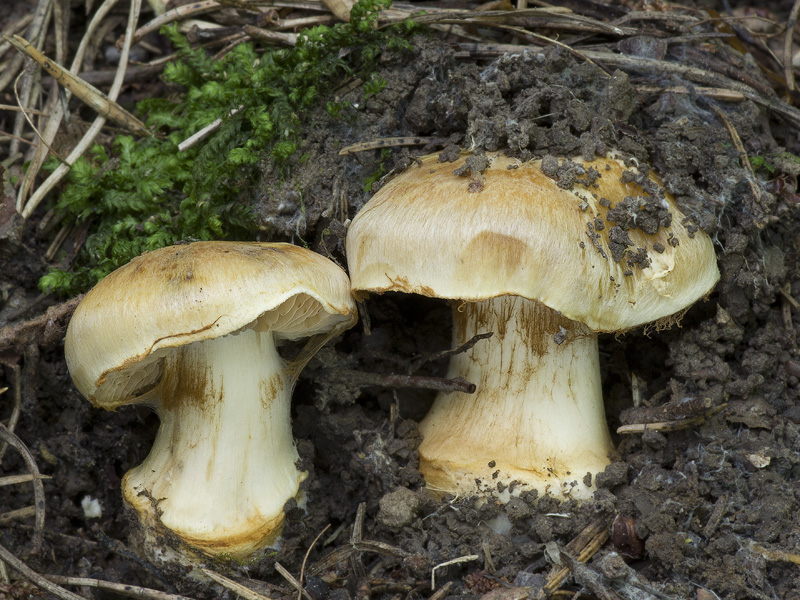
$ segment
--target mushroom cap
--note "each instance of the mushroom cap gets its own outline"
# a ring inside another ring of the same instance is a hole
[[[620,331],[676,314],[709,292],[720,277],[710,236],[690,224],[654,176],[643,176],[614,157],[586,161],[578,159],[556,175],[551,162],[546,176],[540,159],[524,163],[501,154],[491,154],[486,170],[464,176],[453,173],[467,164],[468,154],[451,163],[439,163],[436,155],[425,156],[389,181],[366,203],[350,225],[345,248],[354,292],[403,292],[456,300],[479,301],[503,295],[517,295],[539,302],[596,331]]]
[[[81,301],[70,322],[65,339],[66,362],[75,385],[81,393],[97,406],[112,408],[134,401],[161,380],[163,357],[174,348],[227,335],[249,327],[274,331],[276,336],[293,339],[324,333],[335,333],[353,325],[357,316],[346,273],[331,261],[309,250],[282,243],[230,242],[198,242],[164,248],[141,255],[101,280]]]

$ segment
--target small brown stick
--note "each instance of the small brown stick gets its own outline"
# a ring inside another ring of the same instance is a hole
[[[694,417],[662,422],[639,424],[624,425],[617,429],[617,434],[630,434],[643,433],[646,431],[654,431],[671,432],[686,429],[697,426],[705,422],[706,420],[720,412],[727,406],[726,402],[710,409],[704,413]]]
[[[444,138],[436,137],[423,137],[419,136],[413,137],[404,137],[385,137],[356,143],[342,148],[339,152],[339,156],[381,148],[403,146],[414,146],[440,142],[444,141]]]
[[[564,552],[572,556],[576,556],[576,560],[581,563],[587,562],[605,543],[609,537],[609,525],[604,519],[598,519],[590,524],[565,546]],[[546,582],[537,598],[546,598],[553,594],[563,583],[570,573],[570,569],[566,567],[554,567],[548,576]]]
[[[293,33],[285,33],[250,25],[244,25],[243,29],[245,33],[252,39],[273,44],[291,47],[296,46],[298,35]]]
[[[765,225],[763,218],[764,203],[762,199],[761,192],[756,180],[749,157],[735,128],[725,114],[719,107],[711,105],[710,107],[723,123],[739,156],[741,166],[745,172],[747,181],[754,200],[760,210],[756,215],[755,207],[751,205],[750,213],[755,225],[758,229],[762,229]]]
[[[3,477],[0,477],[0,487],[17,484],[30,482],[36,479],[51,479],[51,476],[43,475],[39,475],[26,474],[22,475],[15,475]]]
[[[784,74],[787,87],[790,92],[795,91],[795,82],[793,70],[792,50],[793,36],[798,17],[800,14],[800,0],[796,0],[791,11],[787,25],[784,40],[784,53],[783,60]]]
[[[324,533],[330,528],[330,524],[327,524],[319,534],[315,538],[310,545],[306,552],[302,563],[300,572],[298,582],[301,588],[298,592],[297,600],[302,600],[302,591],[305,572],[307,561],[311,551],[317,542]]]
[[[203,568],[202,572],[214,581],[238,595],[247,600],[270,600],[270,598],[259,593],[237,582],[210,569]],[[276,563],[277,570],[279,563]]]
[[[45,500],[44,489],[37,464],[32,454],[25,444],[13,433],[8,430],[1,422],[0,425],[0,439],[9,445],[14,447],[21,455],[27,466],[29,471],[34,477],[32,484],[34,492],[34,500],[36,509],[35,518],[35,528],[32,542],[33,544],[33,553],[37,554],[41,552],[42,547],[45,516]]]
[[[38,587],[64,600],[87,600],[84,597],[73,593],[53,583],[41,575],[31,569],[8,550],[4,546],[0,545],[0,559],[6,563],[25,577],[29,581]]]
[[[636,91],[642,93],[668,93],[685,94],[696,93],[702,96],[709,97],[722,101],[739,102],[745,100],[746,96],[740,92],[733,90],[699,86],[694,86],[690,87],[681,85],[673,86],[641,85],[634,85]]]
[[[6,525],[12,521],[25,519],[36,515],[36,507],[32,505],[29,506],[2,513],[0,513],[0,525]]]
[[[446,597],[450,590],[453,585],[453,581],[448,581],[438,590],[430,596],[429,600],[442,600]]]
[[[193,600],[192,598],[185,596],[167,593],[162,591],[133,585],[116,583],[97,579],[78,577],[73,577],[54,575],[44,575],[46,579],[57,585],[78,586],[110,591],[120,595],[136,598],[143,598],[151,600]]]
[[[305,590],[288,570],[279,563],[275,561],[275,568],[282,577],[293,587],[297,590],[302,592],[303,597],[307,600],[313,600],[306,590]]]

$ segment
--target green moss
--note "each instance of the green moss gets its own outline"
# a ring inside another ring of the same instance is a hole
[[[380,29],[374,26],[380,11],[389,5],[389,0],[360,0],[351,11],[351,22],[317,27],[303,32],[292,49],[271,49],[259,54],[251,44],[238,45],[223,60],[214,61],[201,49],[193,49],[173,26],[163,29],[181,58],[165,66],[164,80],[184,87],[182,100],[150,99],[140,102],[139,109],[156,135],[139,140],[119,135],[109,153],[99,146],[74,164],[56,208],[67,213],[67,221],[87,229],[86,239],[70,270],[52,270],[39,281],[42,290],[67,296],[86,290],[107,274],[143,252],[185,240],[248,239],[256,227],[249,201],[241,196],[258,179],[260,162],[268,159],[283,164],[296,152],[304,124],[302,116],[324,99],[328,90],[345,76],[359,76],[365,81],[365,95],[375,94],[386,84],[373,75],[382,51],[410,48],[407,38],[416,27],[411,21]],[[219,118],[222,124],[201,142],[181,152],[177,145]]]

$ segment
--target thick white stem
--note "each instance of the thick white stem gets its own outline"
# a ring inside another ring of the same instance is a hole
[[[507,498],[508,494],[533,489],[559,496],[590,498],[594,475],[605,468],[612,445],[604,414],[596,335],[583,325],[564,318],[544,305],[515,296],[504,296],[499,298],[454,306],[454,345],[461,345],[478,333],[493,332],[493,336],[451,359],[448,377],[462,377],[478,385],[475,394],[454,393],[440,394],[421,425],[420,468],[430,487],[453,493],[469,494],[488,493]]]
[[[247,331],[179,348],[167,356],[159,391],[161,399],[157,409],[161,424],[151,452],[143,463],[126,474],[123,483],[124,498],[137,510],[145,523],[153,520],[158,512],[160,522],[190,545],[207,553],[241,556],[273,542],[279,534],[283,523],[285,502],[296,496],[304,475],[295,466],[298,456],[292,437],[290,418],[290,396],[293,383],[284,372],[284,366],[275,348],[272,332]]]

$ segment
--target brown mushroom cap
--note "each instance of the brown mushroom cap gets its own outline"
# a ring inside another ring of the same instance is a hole
[[[574,160],[585,171],[572,181],[544,174],[540,160],[523,163],[501,154],[488,155],[490,165],[481,173],[453,174],[466,165],[467,154],[452,163],[439,163],[436,155],[426,156],[389,181],[359,212],[348,230],[347,253],[353,290],[365,292],[401,291],[433,297],[478,301],[502,295],[515,295],[535,300],[596,331],[621,331],[677,313],[708,293],[719,278],[712,241],[705,233],[685,223],[684,216],[653,176],[640,178],[647,190],[635,182],[638,172],[612,157],[592,161]]]
[[[273,330],[278,336],[293,339],[348,327],[356,320],[356,313],[346,274],[331,261],[315,253],[289,244],[244,242],[198,242],[192,244],[172,246],[144,254],[106,277],[87,294],[73,315],[66,337],[65,352],[69,371],[78,390],[97,406],[112,408],[134,401],[160,380],[163,357],[173,348],[226,335],[248,327]]]

